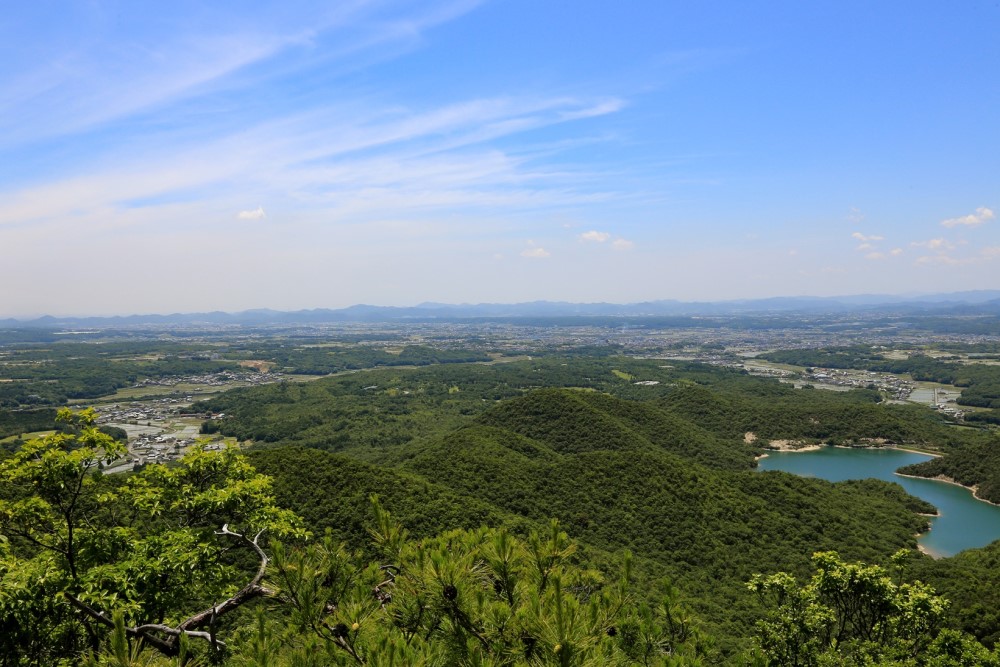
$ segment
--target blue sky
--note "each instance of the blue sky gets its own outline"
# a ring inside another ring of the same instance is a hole
[[[444,302],[707,300],[785,295],[933,292],[1000,288],[1000,7],[996,2],[725,2],[548,0],[193,2],[40,1],[11,4],[0,18],[0,242],[5,264],[0,316],[136,313]]]

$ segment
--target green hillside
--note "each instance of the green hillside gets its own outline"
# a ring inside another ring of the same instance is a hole
[[[295,447],[251,452],[250,459],[256,468],[275,478],[276,498],[281,506],[294,508],[312,532],[321,534],[328,528],[337,539],[356,549],[367,547],[370,542],[367,529],[373,522],[370,494],[378,494],[398,519],[416,536],[430,536],[455,528],[472,528],[484,525],[497,526],[513,518],[492,504],[465,495],[402,470],[387,469],[326,452]]]
[[[363,539],[368,513],[365,494],[376,491],[402,522],[419,535],[431,535],[447,526],[504,525],[527,527],[555,518],[592,554],[615,554],[629,548],[645,565],[647,571],[668,575],[718,636],[732,649],[752,630],[757,605],[742,584],[756,572],[783,570],[804,572],[814,551],[839,549],[847,558],[881,561],[900,548],[915,548],[914,535],[927,525],[914,511],[932,509],[906,495],[898,486],[877,482],[832,484],[778,473],[759,474],[748,470],[750,458],[742,441],[727,444],[713,435],[651,406],[586,392],[542,389],[497,405],[471,423],[439,437],[421,439],[396,452],[401,465],[392,470],[317,451],[274,448],[254,454],[255,465],[276,478],[280,502],[299,511],[316,530],[329,527],[352,545]]]
[[[590,451],[670,451],[712,466],[737,469],[752,468],[754,450],[733,439],[724,441],[695,423],[659,409],[654,404],[618,399],[603,393],[550,389],[541,389],[522,397],[506,401],[478,417],[476,421],[481,424],[501,427],[527,437],[543,441],[556,453],[578,453]]]
[[[365,543],[366,494],[376,490],[387,505],[416,535],[430,535],[451,526],[504,525],[523,531],[556,517],[593,562],[613,566],[624,549],[631,549],[644,576],[668,575],[727,650],[735,650],[751,632],[760,610],[743,585],[754,573],[784,570],[805,574],[813,551],[838,550],[845,558],[883,562],[900,547],[915,549],[915,536],[927,523],[916,512],[934,511],[895,485],[876,481],[834,483],[750,470],[759,445],[771,439],[863,443],[874,439],[944,447],[974,446],[983,435],[954,429],[932,411],[912,406],[886,405],[871,391],[833,392],[805,389],[716,367],[654,360],[551,357],[507,364],[381,370],[323,379],[305,385],[283,384],[229,392],[200,406],[226,416],[206,423],[209,428],[266,445],[268,450],[254,453],[256,464],[276,478],[282,502],[354,546]],[[997,625],[975,626],[969,614],[952,609],[949,621],[988,639]],[[754,445],[744,441],[747,431],[757,435]],[[1000,583],[997,574],[983,574],[987,581]],[[338,457],[314,450],[338,451]]]

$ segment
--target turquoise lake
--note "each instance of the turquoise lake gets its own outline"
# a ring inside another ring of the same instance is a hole
[[[939,509],[940,516],[931,519],[931,530],[919,538],[920,545],[933,555],[941,557],[951,556],[965,549],[984,546],[1000,538],[1000,507],[976,500],[968,489],[955,485],[933,480],[908,478],[894,474],[899,467],[930,459],[927,455],[892,449],[856,449],[825,447],[819,450],[799,453],[789,452],[769,452],[767,456],[759,461],[759,470],[780,470],[803,476],[820,478],[835,482],[851,479],[875,478],[899,483],[912,495],[925,499]]]

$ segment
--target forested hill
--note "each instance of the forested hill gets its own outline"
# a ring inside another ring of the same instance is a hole
[[[975,488],[976,497],[995,503],[1000,503],[1000,437],[996,437],[991,441],[977,442],[952,451],[946,456],[935,458],[925,462],[904,467],[899,472],[906,474],[931,478],[943,476],[966,486]]]
[[[521,397],[505,401],[478,417],[477,423],[501,428],[526,437],[542,441],[556,453],[580,453],[605,450],[629,452],[666,451],[677,453],[709,466],[749,470],[753,465],[755,448],[733,444],[733,439],[722,439],[693,422],[660,409],[653,403],[623,400],[599,392],[562,389],[539,389]]]
[[[617,426],[636,430],[634,410],[666,426],[668,413],[685,421],[683,429],[703,441],[709,433],[716,443],[742,444],[747,431],[757,434],[759,446],[767,439],[796,439],[851,444],[879,438],[893,442],[931,446],[976,440],[976,434],[956,431],[936,413],[915,406],[881,405],[879,394],[869,391],[833,392],[805,389],[727,369],[676,361],[554,356],[504,364],[486,365],[453,364],[417,369],[380,369],[324,379],[305,384],[283,383],[232,391],[196,405],[192,409],[226,416],[205,422],[204,430],[262,443],[297,444],[348,453],[367,460],[392,461],[398,447],[416,438],[442,434],[469,423],[501,402],[543,388],[574,388],[603,394],[645,406],[617,405]],[[605,399],[581,397],[576,409],[592,411]]]
[[[402,470],[364,464],[336,454],[298,448],[274,448],[255,453],[252,461],[263,471],[275,477],[279,501],[304,514],[314,531],[332,527],[339,538],[360,545],[366,534],[362,527],[371,522],[365,502],[366,494],[375,490],[417,536],[430,536],[449,526],[506,525],[519,530],[557,518],[598,562],[614,562],[626,547],[640,559],[643,573],[670,576],[715,634],[733,646],[750,633],[758,609],[743,584],[755,572],[789,569],[803,573],[814,550],[836,549],[852,558],[882,560],[900,547],[915,547],[914,536],[927,522],[913,511],[930,509],[904,494],[898,486],[877,482],[832,484],[778,473],[742,473],[713,470],[664,451],[595,450],[561,455],[543,443],[494,426],[473,425],[412,449]]]
[[[915,548],[915,535],[927,522],[915,513],[934,510],[894,485],[875,481],[834,484],[776,473],[752,472],[753,458],[768,439],[856,442],[880,438],[901,442],[975,441],[976,434],[956,431],[929,410],[879,404],[872,391],[830,392],[803,389],[718,368],[680,362],[554,357],[507,364],[376,370],[302,384],[273,385],[227,393],[200,407],[226,417],[208,421],[205,429],[255,439],[263,449],[253,454],[256,465],[276,478],[280,500],[303,514],[317,530],[328,527],[351,544],[364,543],[365,495],[374,490],[417,535],[431,535],[448,526],[505,525],[521,531],[556,517],[581,544],[588,564],[614,563],[624,548],[634,551],[644,576],[669,575],[723,644],[734,649],[748,635],[759,611],[743,584],[753,573],[786,570],[805,573],[810,555],[817,550],[838,550],[847,558],[882,562],[899,547]],[[758,440],[748,443],[747,432],[755,432]]]

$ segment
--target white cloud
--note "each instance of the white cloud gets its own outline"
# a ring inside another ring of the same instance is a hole
[[[851,207],[847,216],[848,221],[854,223],[858,223],[864,220],[865,216],[861,211],[861,210],[855,207]]]
[[[866,235],[859,232],[854,232],[851,236],[856,239],[864,242],[873,241],[879,241],[884,240],[884,236],[874,235]]]
[[[915,247],[924,247],[930,250],[936,250],[941,251],[954,249],[955,245],[943,238],[938,238],[936,239],[931,239],[926,241],[912,242],[911,245]]]
[[[941,225],[948,228],[959,226],[975,227],[995,218],[994,211],[986,207],[979,207],[971,214],[942,221]]]
[[[523,257],[535,259],[543,259],[549,257],[551,253],[541,247],[535,247],[525,248],[520,254]]]
[[[611,233],[592,230],[580,234],[578,238],[580,242],[587,242],[604,243],[612,238]],[[613,239],[610,245],[613,250],[628,250],[634,247],[633,242],[620,237]]]
[[[893,248],[889,253],[893,256],[897,256],[902,255],[904,251],[903,250],[902,248]]]
[[[886,255],[881,252],[873,252],[866,255],[865,258],[869,260],[878,260],[885,259]]]
[[[606,242],[611,237],[610,233],[593,230],[582,233],[579,237],[579,241],[586,241],[602,243]]]
[[[257,220],[265,218],[266,214],[261,205],[257,209],[240,211],[237,216],[240,220]]]
[[[858,245],[856,249],[860,251],[870,250],[875,247],[870,243],[865,242],[867,243],[862,243]]]

